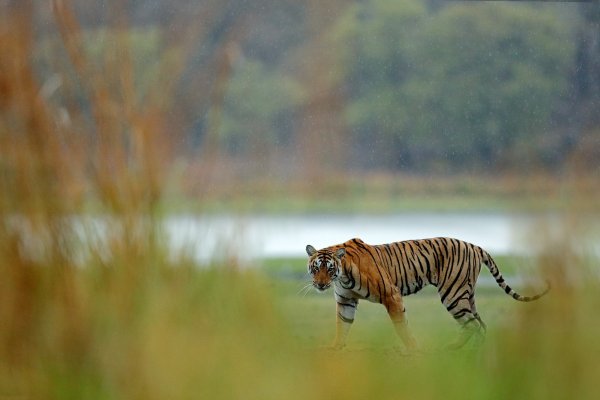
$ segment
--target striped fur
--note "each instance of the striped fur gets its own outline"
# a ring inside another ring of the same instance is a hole
[[[507,284],[491,256],[480,247],[454,238],[433,238],[397,242],[379,245],[369,245],[359,239],[353,239],[341,244],[318,250],[309,245],[306,249],[309,256],[308,269],[313,279],[313,285],[321,292],[333,285],[337,306],[337,325],[335,347],[342,347],[358,306],[358,301],[363,299],[384,304],[400,337],[409,349],[415,349],[416,343],[408,329],[402,297],[416,293],[428,285],[436,286],[442,303],[463,328],[463,334],[452,347],[461,347],[475,331],[485,331],[485,325],[477,312],[475,304],[475,286],[482,263],[487,266],[500,288],[517,301],[532,301],[544,295],[547,291],[530,297],[521,296]]]

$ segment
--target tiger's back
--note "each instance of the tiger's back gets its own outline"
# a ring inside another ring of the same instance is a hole
[[[351,264],[358,266],[358,270],[364,275],[383,281],[381,274],[387,274],[391,283],[405,296],[416,293],[429,284],[438,287],[452,286],[452,283],[470,283],[474,284],[480,271],[480,266],[484,259],[486,253],[478,246],[456,239],[440,237],[436,238],[404,241],[378,245],[370,245],[357,238],[331,248],[346,248],[346,253],[352,260]],[[382,284],[379,289],[385,289]]]

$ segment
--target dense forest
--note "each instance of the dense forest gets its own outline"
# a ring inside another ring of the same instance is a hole
[[[566,4],[421,1],[369,0],[348,2],[327,1],[327,8],[312,1],[233,0],[225,1],[156,0],[127,2],[110,8],[105,2],[79,1],[77,18],[85,32],[84,44],[91,57],[101,59],[116,37],[125,30],[135,72],[134,83],[137,102],[150,101],[157,83],[168,81],[173,100],[170,123],[173,130],[183,134],[175,142],[181,154],[193,160],[217,156],[259,172],[287,176],[294,170],[386,170],[413,173],[446,173],[501,172],[530,167],[558,173],[575,157],[597,169],[600,147],[600,6],[596,3]],[[65,50],[57,35],[52,9],[38,8],[38,72],[45,81],[59,70],[69,71]],[[186,52],[185,62],[178,64],[177,56]]]

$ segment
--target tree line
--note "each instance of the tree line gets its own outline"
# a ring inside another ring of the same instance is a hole
[[[321,34],[326,45],[320,51],[334,52],[333,61],[317,73],[329,75],[320,88],[329,95],[329,104],[341,98],[340,105],[332,106],[327,117],[332,120],[341,119],[342,133],[335,136],[336,140],[320,140],[329,154],[342,151],[350,167],[420,171],[468,171],[537,167],[548,169],[560,168],[583,139],[600,135],[596,110],[600,109],[598,80],[600,53],[596,43],[600,35],[597,5],[558,6],[515,4],[449,4],[430,8],[424,1],[400,2],[389,0],[358,1],[344,10]],[[224,106],[223,138],[232,151],[251,150],[252,143],[286,146],[303,142],[294,135],[311,135],[298,127],[310,116],[297,110],[320,93],[306,89],[306,78],[295,79],[294,70],[285,64],[274,66],[248,55],[236,67]],[[299,51],[300,57],[323,55]],[[320,136],[334,135],[324,128]]]
[[[133,1],[123,7],[129,17],[130,43],[134,57],[137,95],[142,98],[156,80],[165,79],[157,64],[177,55],[173,32],[184,38],[195,22],[191,16],[203,16],[195,32],[202,32],[202,40],[188,45],[188,53],[176,84],[173,119],[185,133],[185,151],[206,149],[234,158],[277,156],[278,160],[336,168],[379,169],[431,172],[495,170],[526,166],[560,169],[571,153],[581,147],[597,146],[600,60],[600,6],[596,4],[511,4],[381,0],[308,2],[260,0],[255,2],[235,1],[202,3],[180,0],[151,2]],[[91,54],[102,52],[117,28],[109,13],[99,13],[97,2],[79,2],[79,16],[87,31],[86,46]],[[61,50],[49,38],[43,42],[39,64],[42,75],[53,68],[48,60]]]

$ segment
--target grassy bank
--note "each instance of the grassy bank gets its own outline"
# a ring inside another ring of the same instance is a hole
[[[194,182],[205,182],[208,178],[201,179],[192,174],[182,173],[183,190],[170,193],[165,204],[167,210],[178,212],[226,212],[293,213],[374,213],[378,214],[423,211],[446,212],[526,212],[569,211],[575,203],[580,208],[594,209],[600,188],[595,177],[565,175],[560,177],[540,174],[507,175],[499,173],[492,176],[478,175],[446,176],[442,175],[422,176],[389,172],[376,174],[365,172],[349,171],[343,174],[325,174],[318,179],[311,180],[293,177],[282,183],[267,176],[239,177],[211,182],[209,191],[204,187],[194,187]]]

